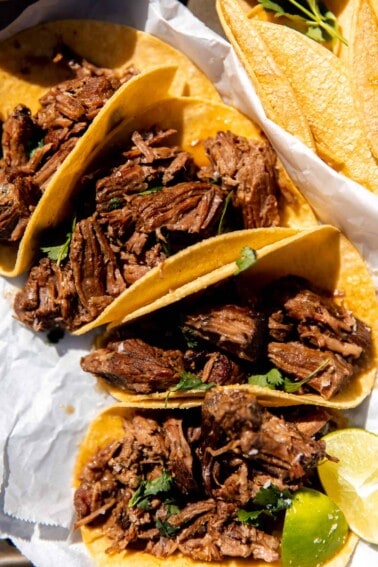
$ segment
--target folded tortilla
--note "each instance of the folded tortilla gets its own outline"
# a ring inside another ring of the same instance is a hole
[[[225,242],[224,250],[235,259],[179,288],[168,293],[159,299],[123,317],[123,326],[112,324],[109,336],[105,335],[101,347],[82,359],[82,368],[100,378],[101,384],[118,400],[124,401],[139,400],[140,404],[152,400],[158,400],[195,397],[203,397],[204,391],[193,386],[188,390],[174,387],[180,380],[170,379],[169,390],[161,386],[151,389],[149,380],[153,375],[158,385],[160,375],[154,366],[154,373],[131,373],[135,378],[127,378],[128,358],[122,365],[122,340],[129,337],[139,339],[138,322],[141,329],[149,328],[148,319],[159,321],[159,309],[163,320],[170,321],[169,311],[164,315],[164,309],[170,307],[180,318],[192,313],[180,300],[187,303],[196,314],[196,304],[204,293],[208,301],[222,283],[235,282],[242,300],[242,305],[246,305],[265,290],[267,286],[289,276],[303,278],[312,289],[321,290],[321,296],[331,297],[334,305],[342,306],[346,318],[350,315],[355,319],[348,332],[354,333],[355,328],[361,324],[362,333],[367,339],[358,350],[357,360],[352,352],[342,351],[328,343],[316,343],[297,337],[284,338],[281,342],[301,341],[300,346],[315,348],[306,355],[330,363],[328,356],[338,358],[341,353],[341,364],[353,364],[353,372],[334,389],[328,390],[328,373],[334,363],[323,371],[318,361],[309,371],[324,377],[322,385],[293,393],[281,388],[276,389],[249,384],[243,372],[243,378],[235,380],[231,375],[222,385],[226,388],[243,388],[254,392],[267,403],[272,405],[315,404],[327,407],[344,408],[356,407],[367,397],[373,388],[376,375],[378,351],[378,310],[374,285],[367,267],[356,249],[335,227],[321,226],[317,228],[299,231],[275,242],[267,242],[256,250],[257,261],[236,277],[240,247],[233,248],[233,242]],[[198,338],[204,338],[209,351],[223,352],[239,363],[245,361],[245,354],[236,352],[225,343],[222,349],[222,338],[212,343],[211,335],[202,335],[199,327]],[[248,367],[247,375],[260,374],[261,354],[257,348]],[[179,376],[182,369],[178,364],[170,362],[166,367],[162,360],[162,377],[166,368],[169,375],[175,367]],[[234,304],[234,297],[226,286],[221,305]],[[301,324],[312,325],[313,315],[300,317]],[[203,303],[198,311],[198,320],[207,321],[206,308],[202,316]],[[171,333],[172,338],[179,332],[175,316]],[[341,342],[360,341],[341,334]],[[215,332],[217,336],[222,337],[220,321]],[[320,322],[321,333],[332,335]],[[190,328],[196,340],[196,326]],[[227,339],[227,319],[223,339]],[[253,246],[253,233],[248,246]],[[171,349],[182,348],[175,346],[163,346]],[[139,386],[133,386],[133,379]],[[260,237],[265,232],[261,228]]]
[[[143,406],[123,404],[112,406],[99,415],[91,424],[85,438],[82,443],[76,460],[74,476],[74,486],[76,490],[75,503],[79,510],[83,513],[82,503],[86,502],[85,507],[90,503],[91,486],[85,480],[95,473],[99,480],[111,456],[115,457],[113,464],[116,470],[115,461],[122,462],[122,458],[116,445],[126,437],[130,441],[133,435],[132,431],[138,428],[138,442],[132,442],[132,450],[127,451],[124,458],[131,472],[119,472],[120,485],[127,486],[127,479],[132,477],[132,454],[137,454],[138,448],[138,443],[146,442],[152,451],[157,451],[161,437],[167,429],[161,425],[168,417],[173,418],[175,424],[184,420],[192,425],[199,424],[199,407],[192,403],[185,403],[172,400],[166,409],[157,403],[143,404]],[[105,492],[100,496],[102,483],[98,482],[98,502],[97,506],[101,512],[100,504],[104,506],[103,513],[98,514],[94,506],[92,521],[85,519],[77,524],[80,529],[83,540],[96,565],[103,567],[112,566],[120,566],[126,563],[132,566],[163,566],[167,564],[188,567],[203,567],[208,564],[217,567],[236,567],[249,564],[253,567],[263,567],[267,565],[278,567],[282,564],[279,559],[268,563],[262,559],[258,559],[235,557],[226,557],[220,561],[215,560],[210,562],[185,556],[182,552],[178,551],[167,557],[158,557],[142,550],[146,542],[140,541],[140,550],[133,549],[132,543],[125,550],[119,551],[113,550],[105,551],[113,544],[117,544],[104,534],[102,526],[107,520],[112,510],[116,510],[115,500],[121,505],[117,492],[109,490],[108,497]],[[181,445],[186,435],[186,426],[176,428],[180,433],[179,437],[174,437],[175,426],[172,421],[172,437],[167,434],[167,441],[172,442],[173,436],[176,440],[173,454],[183,461],[181,473],[176,472],[176,482],[183,483],[183,475],[188,479],[191,473],[186,467],[190,466],[188,456],[181,449]],[[333,558],[323,565],[329,567],[342,567],[346,565],[358,540],[350,531],[345,542]],[[248,399],[252,403],[253,395],[235,392],[229,396],[231,403],[235,403],[234,396],[238,397],[242,405]],[[211,395],[213,414],[217,414],[216,406],[222,398],[214,391]],[[311,415],[321,415],[323,410],[312,408],[308,412],[311,420]],[[175,467],[174,458],[168,461],[167,473],[172,475],[171,466]],[[244,426],[238,421],[238,427],[242,429],[241,438],[248,432],[248,426]],[[309,440],[317,437],[307,430],[308,439],[306,443],[313,444]],[[249,410],[246,406],[241,412],[245,420]],[[214,454],[213,459],[222,459],[222,454],[220,450],[218,455]],[[99,454],[97,465],[93,468],[95,454]],[[188,526],[192,525],[193,519],[188,514]],[[264,403],[259,403],[263,413],[270,410],[264,409]],[[159,436],[154,445],[151,445],[154,435]],[[129,538],[127,524],[125,523],[125,536]],[[159,433],[154,423],[158,423],[162,428]],[[145,434],[143,427],[148,424],[149,431]],[[212,433],[209,444],[214,443],[214,433]],[[171,446],[168,442],[165,451],[168,453]],[[111,474],[107,474],[107,480],[109,487]],[[135,514],[140,518],[141,510],[136,510]],[[333,427],[338,427],[336,415]],[[92,460],[92,469],[86,466]],[[171,538],[167,538],[166,545],[170,544]],[[133,485],[132,492],[136,490],[138,486]],[[218,543],[213,541],[214,551]],[[146,451],[145,462],[148,462],[148,456]],[[126,489],[126,493],[130,496],[130,489]],[[150,537],[158,538],[156,533]],[[174,522],[174,516],[171,516],[171,522]],[[307,458],[302,455],[299,460]],[[139,421],[132,424],[135,418]],[[206,513],[203,521],[207,520]],[[198,543],[198,550],[202,549]],[[227,533],[224,537],[227,542]],[[229,450],[232,450],[230,442]],[[145,423],[144,419],[150,420]],[[281,431],[282,437],[285,432]],[[155,527],[152,522],[151,528]]]
[[[34,115],[40,107],[39,100],[53,88],[74,77],[68,66],[53,58],[56,52],[72,51],[75,57],[80,57],[99,68],[94,72],[106,75],[108,70],[117,77],[122,77],[130,71],[131,75],[139,73],[136,78],[141,80],[143,73],[149,73],[149,84],[154,83],[154,88],[147,93],[150,104],[169,93],[180,96],[193,95],[219,101],[219,95],[209,80],[187,57],[167,44],[148,34],[129,27],[105,22],[71,20],[43,24],[26,30],[0,44],[0,119],[4,121],[14,109],[23,105]],[[126,81],[105,104],[73,148],[51,177],[33,202],[30,216],[21,239],[11,242],[4,240],[0,243],[0,274],[10,277],[17,276],[29,268],[36,253],[41,232],[58,223],[61,218],[61,213],[75,183],[81,164],[85,162],[95,143],[121,120],[135,112],[130,93],[139,100],[147,94],[141,87],[139,91],[132,90],[123,98],[123,91],[129,87]],[[103,127],[97,126],[105,113]],[[113,114],[112,104],[120,109]],[[10,205],[4,201],[4,209]]]
[[[164,101],[157,96],[154,103],[146,99],[145,92],[155,92],[154,76],[146,74],[146,81],[141,77],[130,81],[127,92],[131,92],[132,85],[138,86],[139,98],[133,94],[135,104],[131,119],[125,116],[131,107],[122,100],[123,106],[112,105],[112,110],[98,121],[86,146],[82,145],[88,157],[81,170],[74,166],[75,159],[71,158],[72,168],[68,192],[57,205],[51,191],[46,197],[43,210],[37,218],[46,225],[46,218],[53,227],[59,224],[54,219],[76,214],[69,206],[69,195],[75,196],[74,182],[80,187],[80,180],[89,178],[101,167],[105,168],[109,160],[121,152],[131,151],[131,158],[137,150],[131,150],[133,134],[147,132],[154,128],[171,132],[170,146],[190,155],[195,168],[207,168],[210,163],[202,142],[210,137],[215,137],[221,131],[228,147],[227,132],[231,131],[231,136],[242,137],[244,145],[255,144],[258,158],[266,148],[274,160],[269,171],[260,165],[261,178],[272,176],[280,187],[277,208],[281,223],[261,232],[259,228],[231,231],[219,236],[215,224],[209,225],[209,232],[191,227],[188,219],[189,231],[175,227],[180,223],[180,214],[172,230],[173,234],[192,234],[201,241],[180,248],[159,262],[133,283],[128,283],[120,294],[107,291],[108,280],[100,281],[100,292],[92,286],[89,293],[85,288],[83,294],[84,308],[89,315],[84,323],[68,325],[58,318],[52,321],[51,326],[61,326],[76,334],[81,334],[101,325],[121,320],[127,315],[231,261],[235,256],[235,250],[239,250],[250,242],[257,248],[285,237],[301,228],[316,225],[317,221],[312,209],[287,176],[261,131],[252,121],[235,109],[224,104],[192,97],[167,97]],[[111,269],[110,252],[105,263],[100,253],[93,252],[96,262],[91,261],[88,249],[83,245],[81,266],[78,273],[79,287],[93,280],[97,282],[103,276],[90,274],[91,270],[97,269],[99,274]],[[21,297],[28,298],[28,282],[15,303],[18,317],[36,330],[45,330],[37,312],[22,307]],[[128,199],[134,199],[133,193],[127,196],[127,185],[125,185],[125,204],[119,196],[108,202],[108,210],[96,211],[101,222],[102,214],[128,214]],[[165,243],[161,230],[172,225],[164,220],[160,226],[154,212],[151,222],[154,226],[149,232],[150,238],[157,234],[161,246]],[[148,200],[152,207],[159,196],[159,188],[152,185],[139,194],[149,193]],[[215,192],[222,179],[222,172],[215,171],[215,180],[205,183],[206,191]],[[166,200],[161,208],[165,213],[169,209],[169,191],[181,184],[173,182],[164,187]],[[36,263],[29,275],[30,282],[37,281],[37,286],[43,286]],[[105,124],[119,119],[123,114],[125,118],[107,137]],[[187,189],[188,205],[184,204],[183,220],[192,218],[189,214],[191,189]],[[120,259],[112,260],[116,275],[125,270]],[[91,304],[97,305],[100,301],[105,307],[91,316]],[[129,251],[123,243],[124,248],[117,243],[118,255]],[[270,209],[271,196],[260,210]],[[216,196],[217,216],[221,213],[219,200]],[[57,290],[54,302],[55,306],[61,299]],[[201,183],[197,178],[194,185],[203,191]],[[228,182],[237,186],[236,177]],[[68,260],[62,263],[62,271],[70,258],[70,251]],[[206,210],[206,196],[201,210]],[[245,192],[246,200],[251,189],[247,188]],[[142,163],[149,163],[147,156]],[[205,214],[197,211],[197,217]],[[165,154],[171,150],[160,150]],[[54,275],[50,280],[54,286]],[[93,200],[88,202],[94,208]],[[227,199],[222,206],[227,207]],[[252,171],[249,178],[254,179]],[[197,229],[201,237],[195,234]],[[234,176],[238,175],[237,167]],[[180,199],[177,206],[180,210]]]

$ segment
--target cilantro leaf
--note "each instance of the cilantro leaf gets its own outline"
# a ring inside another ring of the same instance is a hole
[[[216,385],[215,382],[207,382],[209,383],[202,382],[201,378],[190,372],[184,371],[180,373],[180,379],[178,383],[170,388],[167,393],[165,400],[165,404],[167,403],[170,393],[176,391],[197,389],[202,390],[206,390],[210,389]]]
[[[68,256],[73,233],[75,229],[76,223],[76,218],[74,218],[72,224],[71,231],[66,234],[66,238],[63,243],[58,245],[45,247],[41,247],[42,252],[47,253],[48,258],[56,262],[58,267],[62,261],[66,259]]]
[[[167,521],[163,521],[159,519],[157,519],[155,524],[157,529],[158,529],[161,536],[166,537],[172,537],[180,530],[180,526],[174,526]]]
[[[123,201],[118,197],[114,197],[110,199],[108,206],[108,210],[109,212],[120,208],[122,207]]]
[[[248,384],[255,385],[263,387],[267,387],[271,389],[275,389],[283,385],[284,379],[280,371],[276,368],[273,368],[265,374],[261,375],[253,375],[248,378]]]
[[[172,476],[164,469],[161,476],[149,481],[142,480],[129,501],[128,506],[131,507],[136,507],[142,509],[148,509],[150,504],[150,497],[163,493],[169,492],[173,488],[174,480]]]
[[[189,328],[184,326],[185,327],[181,327],[181,331],[188,348],[192,349],[193,348],[197,348],[199,345],[199,341],[195,331]]]
[[[284,17],[292,21],[298,26],[298,30],[317,42],[324,42],[336,39],[347,45],[346,39],[339,33],[337,20],[334,14],[326,8],[324,4],[317,0],[279,0],[279,2],[274,2],[270,0],[257,0],[266,11],[274,12],[276,18]]]
[[[293,494],[287,489],[279,490],[277,486],[270,484],[271,485],[261,488],[260,490],[256,495],[254,499],[250,502],[249,509],[239,509],[237,516],[239,521],[259,527],[266,520],[276,520],[280,512],[291,506]]]
[[[257,259],[256,252],[252,248],[248,246],[244,246],[241,251],[240,256],[236,261],[237,269],[234,275],[238,275],[243,271],[247,269],[256,263]]]

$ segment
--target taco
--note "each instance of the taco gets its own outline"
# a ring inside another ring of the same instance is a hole
[[[97,146],[83,169],[70,201],[60,204],[60,215],[66,214],[67,224],[62,227],[64,240],[57,239],[58,229],[44,236],[42,247],[44,254],[31,270],[26,284],[16,297],[15,308],[18,319],[38,331],[58,327],[80,334],[100,325],[121,319],[126,315],[234,259],[235,250],[249,244],[257,248],[295,233],[300,227],[313,226],[316,220],[311,208],[287,177],[272,147],[254,123],[234,109],[223,104],[190,97],[170,97],[143,108],[140,100],[133,117],[125,120],[106,137],[92,137],[92,143]],[[43,215],[49,215],[50,206],[46,200]],[[260,231],[261,227],[270,227],[270,231]]]
[[[217,9],[225,33],[238,54],[258,93],[268,116],[287,131],[301,140],[317,153],[319,157],[336,171],[355,181],[374,193],[378,193],[378,165],[370,146],[365,124],[357,108],[364,103],[365,113],[372,104],[371,95],[374,85],[362,100],[356,100],[354,83],[356,78],[350,74],[350,69],[338,56],[298,31],[269,21],[250,19],[240,6],[238,0],[218,0]],[[368,62],[358,74],[360,84],[367,81],[366,69]]]
[[[125,317],[123,325],[113,325],[94,349],[81,359],[82,370],[93,374],[116,399],[123,401],[138,399],[140,403],[152,399],[161,401],[181,397],[203,397],[205,391],[217,384],[229,389],[239,388],[254,392],[263,400],[275,405],[314,404],[326,407],[345,408],[355,407],[367,397],[373,388],[377,368],[378,310],[374,286],[364,262],[352,245],[333,227],[322,226],[316,229],[301,232],[256,250],[250,267],[236,275],[237,265],[233,262],[200,278]],[[243,253],[246,257],[254,251],[248,249]]]
[[[338,416],[318,407],[268,408],[261,404],[252,393],[240,390],[228,391],[216,388],[206,394],[202,407],[184,405],[166,408],[118,405],[109,408],[92,423],[82,444],[76,463],[74,505],[76,513],[76,528],[80,528],[83,540],[96,565],[162,566],[166,564],[190,567],[210,565],[221,567],[280,565],[280,545],[283,517],[294,495],[305,486],[316,487],[315,475],[317,464],[328,457],[325,444],[320,438],[324,432],[339,427]],[[330,567],[346,565],[357,541],[346,525],[327,561],[318,561]],[[340,523],[335,514],[333,532]]]
[[[121,26],[96,22],[76,22],[70,21],[42,25],[23,32],[0,45],[0,93],[2,120],[2,157],[0,163],[0,181],[2,189],[0,197],[0,274],[14,277],[29,267],[34,250],[35,232],[49,225],[51,219],[43,219],[47,206],[43,204],[46,194],[52,193],[55,201],[63,201],[77,170],[91,148],[91,140],[96,140],[96,131],[92,133],[94,123],[101,121],[105,110],[111,117],[115,92],[119,98],[117,104],[122,109],[127,101],[122,99],[122,94],[130,78],[162,68],[162,61],[175,65],[176,73],[172,71],[170,79],[151,75],[150,81],[156,80],[157,86],[148,96],[151,103],[169,88],[172,94],[183,95],[190,91],[219,101],[219,96],[208,81],[185,56],[147,34]],[[94,40],[100,36],[111,48],[116,41],[119,49],[111,52],[102,51]],[[63,193],[59,185],[59,178],[65,179]],[[115,117],[109,127],[115,126]]]

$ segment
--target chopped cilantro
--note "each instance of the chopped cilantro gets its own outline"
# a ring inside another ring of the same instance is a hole
[[[244,246],[241,251],[240,256],[236,261],[237,269],[234,275],[238,275],[243,271],[247,269],[256,263],[257,259],[256,252],[252,248],[248,246]]]
[[[117,197],[114,197],[110,199],[108,206],[108,211],[112,211],[118,209],[122,207],[122,201],[121,199]]]
[[[253,385],[270,388],[271,389],[278,389],[283,390],[288,393],[293,393],[298,390],[329,364],[329,360],[326,359],[312,372],[303,379],[299,381],[295,381],[288,377],[284,377],[277,367],[272,369],[265,374],[252,375],[248,377],[248,384]]]
[[[263,387],[267,387],[271,389],[276,389],[283,385],[284,379],[280,371],[276,368],[273,368],[265,374],[259,375],[253,375],[248,378],[248,383],[251,385],[255,385]]]
[[[167,393],[165,400],[165,403],[167,403],[170,393],[176,391],[197,389],[202,390],[208,390],[215,386],[215,382],[211,382],[207,383],[202,382],[201,378],[189,372],[184,371],[180,373],[180,379],[178,383],[170,388]]]
[[[166,537],[172,537],[180,530],[180,526],[174,526],[167,521],[163,521],[159,519],[157,519],[155,524],[157,529],[158,529],[161,536]]]
[[[200,345],[199,344],[198,338],[195,332],[191,329],[187,327],[182,327],[181,330],[182,333],[188,348],[196,348]]]
[[[49,259],[56,261],[57,265],[59,266],[63,260],[67,258],[73,233],[75,229],[76,223],[76,218],[74,218],[72,224],[71,231],[66,234],[66,238],[63,243],[58,245],[45,247],[41,247],[42,252],[46,253]]]
[[[172,476],[164,469],[161,476],[149,481],[142,480],[128,503],[129,507],[136,507],[140,509],[148,509],[150,505],[150,497],[163,493],[169,492],[173,488],[174,480]]]
[[[238,509],[238,520],[245,523],[259,527],[264,521],[273,519],[276,520],[280,512],[286,509],[291,505],[293,494],[287,489],[280,491],[277,486],[270,484],[269,486],[261,488],[248,507],[249,509]]]
[[[305,29],[303,33],[315,41],[320,42],[324,42],[337,39],[347,45],[346,39],[339,33],[337,20],[334,14],[328,10],[324,3],[313,0],[278,0],[275,2],[271,0],[257,0],[266,11],[274,12],[275,18],[284,17],[296,24],[299,32]]]

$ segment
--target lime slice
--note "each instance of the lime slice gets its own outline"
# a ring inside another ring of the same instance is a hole
[[[348,532],[348,525],[344,516],[340,509],[331,501],[329,497],[315,490],[309,489],[303,489],[295,493],[291,506],[287,509],[284,522],[281,546],[281,557],[282,567],[314,567],[322,564],[334,557],[346,541]]]
[[[325,461],[318,466],[319,477],[326,493],[340,508],[343,512],[352,531],[362,539],[371,543],[378,544],[378,435],[359,428],[349,428],[330,433],[323,438],[326,442],[326,449],[328,454],[338,458],[338,462]]]

